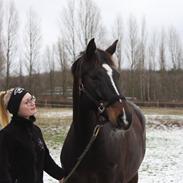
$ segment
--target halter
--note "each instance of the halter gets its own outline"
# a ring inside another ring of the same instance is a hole
[[[105,109],[121,99],[121,100],[125,100],[127,99],[123,96],[117,96],[110,99],[109,102],[108,101],[105,105],[104,102],[101,102],[95,99],[85,88],[81,80],[81,79],[80,77],[79,84],[79,93],[83,92],[96,106],[98,110],[99,114],[100,114],[104,113]]]
[[[105,103],[97,100],[86,90],[82,81],[81,72],[82,74],[82,67],[81,69],[83,61],[85,61],[86,58],[82,59],[84,60],[81,60],[77,67],[77,68],[79,75],[79,94],[80,96],[82,91],[95,105],[96,106],[99,113],[99,114],[103,114],[106,108],[110,106],[116,102],[121,100],[126,100],[126,99],[123,95],[119,95],[110,99],[107,103],[106,101]],[[96,54],[98,58],[98,53],[96,50]]]

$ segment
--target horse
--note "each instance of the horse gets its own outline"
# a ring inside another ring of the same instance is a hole
[[[145,118],[139,107],[125,98],[119,88],[119,78],[120,76],[113,58],[113,55],[116,49],[117,44],[117,40],[110,46],[106,50],[102,50],[96,47],[95,41],[93,37],[88,44],[85,51],[81,53],[78,59],[72,64],[73,84],[73,119],[63,145],[60,158],[61,158],[61,163],[67,175],[65,182],[72,183],[138,183],[138,171],[145,154],[145,141],[146,137],[145,130]],[[95,140],[91,140],[93,136],[95,136]]]

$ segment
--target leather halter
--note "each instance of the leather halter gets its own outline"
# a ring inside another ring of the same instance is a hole
[[[98,110],[99,114],[103,114],[106,108],[110,106],[116,102],[122,100],[126,100],[126,99],[123,95],[119,95],[110,99],[110,100],[106,102],[106,101],[102,102],[97,100],[86,90],[82,81],[81,72],[82,74],[81,69],[81,68],[83,61],[84,60],[81,60],[77,67],[77,69],[79,72],[79,95],[80,95],[82,91],[96,106]],[[105,104],[103,103],[105,102]]]
[[[109,102],[106,103],[105,101],[106,104],[104,104],[104,102],[99,101],[94,98],[85,88],[82,82],[80,80],[79,89],[80,93],[83,92],[96,106],[100,115],[101,114],[105,111],[105,109],[121,99],[121,100],[125,100],[127,99],[123,96],[117,96],[110,99]]]

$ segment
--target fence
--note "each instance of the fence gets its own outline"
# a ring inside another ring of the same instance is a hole
[[[144,101],[140,101],[134,100],[129,98],[129,100],[133,102],[137,105],[143,107],[173,107],[171,108],[178,107],[182,107],[183,109],[183,101],[178,102],[172,101],[166,101],[168,102],[162,101],[149,101],[151,102]],[[66,98],[63,100],[46,100],[48,99],[43,100],[39,100],[35,103],[37,103],[37,106],[42,107],[72,107],[72,100],[71,98],[67,99]]]

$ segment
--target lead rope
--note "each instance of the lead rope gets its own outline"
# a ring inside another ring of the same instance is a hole
[[[98,135],[100,130],[103,126],[104,125],[96,125],[94,129],[93,134],[88,144],[83,152],[78,159],[77,163],[75,165],[67,177],[65,178],[64,179],[63,183],[66,183],[68,180],[72,175],[75,171],[81,162],[88,151]]]

